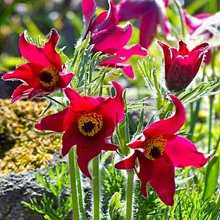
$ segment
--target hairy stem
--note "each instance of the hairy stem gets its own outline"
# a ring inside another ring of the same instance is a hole
[[[173,0],[176,7],[178,11],[180,19],[181,27],[182,37],[185,42],[185,30],[184,19],[181,5],[180,4],[178,1],[179,0]]]
[[[75,152],[76,150],[74,146],[70,151],[68,155],[69,161],[69,170],[70,174],[71,192],[72,201],[73,213],[73,219],[76,220],[80,220],[79,206],[78,202],[79,202],[77,186],[76,168],[75,162],[76,158],[76,154]]]
[[[93,219],[95,220],[99,220],[100,218],[100,182],[99,165],[99,156],[97,156],[97,157],[93,159]]]
[[[128,170],[127,173],[127,178],[126,195],[126,209],[125,220],[132,220],[133,204],[133,196],[134,180],[134,171],[132,170]]]

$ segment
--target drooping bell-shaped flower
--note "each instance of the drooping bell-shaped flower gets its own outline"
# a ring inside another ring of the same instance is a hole
[[[174,167],[182,167],[192,166],[199,168],[206,164],[209,158],[205,158],[203,154],[197,151],[196,146],[189,140],[176,134],[183,125],[186,119],[186,115],[185,110],[181,102],[177,97],[170,95],[170,97],[176,108],[176,112],[172,117],[155,122],[145,129],[141,135],[134,141],[128,144],[129,147],[134,150],[132,154],[115,165],[116,168],[121,169],[134,169],[138,160],[139,168],[138,176],[141,182],[141,192],[146,198],[147,194],[146,187],[149,183],[163,202],[167,205],[173,205],[174,201],[175,186],[174,177]]]
[[[77,158],[79,167],[86,176],[91,178],[88,168],[89,162],[103,150],[116,150],[118,147],[110,143],[108,139],[113,134],[116,124],[122,121],[124,117],[124,104],[122,96],[123,90],[119,84],[115,82],[112,82],[117,94],[114,98],[108,97],[109,98],[99,97],[96,98],[92,97],[79,95],[76,91],[70,88],[66,88],[65,92],[70,102],[70,106],[60,112],[44,117],[35,127],[40,130],[49,130],[57,132],[64,132],[62,140],[63,145],[62,150],[62,155],[65,156],[74,145],[77,149]]]
[[[162,32],[165,37],[168,37],[170,33],[170,25],[168,19],[166,15],[165,6],[167,7],[169,3],[167,0],[164,3],[163,0],[137,0],[139,1],[133,0],[122,0],[117,6],[117,11],[119,19],[119,23],[121,21],[126,21],[130,19],[136,19],[141,22],[140,23],[140,43],[142,47],[148,48],[157,34],[158,26],[160,26]]]
[[[7,73],[3,75],[2,79],[6,80],[15,79],[21,80],[24,82],[15,89],[12,95],[12,103],[21,98],[26,97],[29,99],[39,95],[52,93],[53,91],[64,88],[69,84],[73,77],[73,73],[67,73],[66,67],[62,64],[60,55],[56,52],[55,48],[57,43],[59,39],[59,35],[55,29],[51,29],[49,40],[45,43],[44,47],[38,47],[33,44],[28,42],[25,38],[25,33],[22,33],[19,40],[19,47],[22,57],[26,59],[28,63],[22,65],[15,69],[15,71],[11,73]]]
[[[207,51],[208,44],[207,43],[203,43],[197,46],[193,49],[189,51],[186,44],[181,40],[180,42],[179,40],[179,47],[178,51],[176,48],[171,48],[167,45],[161,42],[158,42],[161,47],[163,50],[165,65],[165,79],[167,88],[171,91],[179,92],[183,90],[189,85],[196,75],[199,69],[204,56]]]
[[[121,68],[124,72],[129,78],[134,78],[134,74],[133,69],[131,65],[125,63],[131,56],[136,55],[147,56],[147,51],[139,45],[136,45],[129,48],[125,48],[125,47],[130,39],[132,34],[132,24],[127,24],[123,27],[117,25],[118,23],[118,16],[116,12],[116,8],[113,0],[108,0],[109,6],[109,10],[103,12],[97,16],[95,15],[96,9],[96,5],[94,0],[82,0],[82,7],[84,15],[85,21],[85,31],[84,38],[89,32],[91,37],[91,44],[94,44],[94,52],[100,51],[106,54],[112,55],[112,57],[103,61],[100,65],[105,66],[116,68]]]

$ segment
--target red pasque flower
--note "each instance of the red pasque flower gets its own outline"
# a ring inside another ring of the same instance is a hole
[[[114,98],[108,97],[109,98],[99,97],[96,98],[87,96],[81,96],[74,90],[68,87],[64,90],[70,102],[70,106],[58,113],[47,116],[34,126],[40,130],[50,130],[58,132],[64,132],[62,140],[63,144],[62,151],[62,155],[65,156],[75,144],[77,148],[78,163],[81,170],[86,176],[91,178],[88,168],[89,161],[98,155],[103,150],[116,150],[118,147],[108,142],[108,138],[113,134],[116,124],[122,121],[124,117],[124,105],[122,95],[123,90],[119,84],[115,82],[112,82],[117,94]]]
[[[57,43],[59,39],[59,35],[55,29],[51,29],[50,36],[48,42],[42,47],[38,47],[35,45],[26,41],[25,37],[25,33],[22,33],[19,40],[19,47],[22,57],[29,61],[28,63],[22,65],[15,69],[14,73],[7,73],[1,78],[5,80],[12,79],[18,79],[24,81],[22,84],[15,89],[12,95],[12,103],[19,99],[26,96],[29,100],[35,96],[43,94],[48,94],[58,89],[65,88],[69,84],[73,77],[73,73],[67,73],[66,67],[62,64],[60,55],[56,52],[55,48]]]
[[[183,90],[189,85],[196,75],[198,71],[204,56],[207,51],[208,43],[203,43],[197,46],[193,49],[189,51],[186,44],[181,40],[180,42],[179,40],[179,47],[178,51],[176,48],[171,48],[167,45],[161,42],[158,42],[161,47],[162,47],[164,55],[165,63],[165,79],[167,88],[171,91],[179,92]]]
[[[94,52],[100,51],[106,54],[112,55],[112,57],[104,61],[99,65],[106,66],[117,68],[121,68],[124,72],[129,78],[134,78],[134,73],[131,65],[125,63],[131,56],[136,55],[147,56],[147,51],[139,45],[136,45],[130,48],[125,48],[132,34],[132,25],[128,24],[123,27],[117,26],[118,22],[118,17],[116,12],[116,8],[113,1],[109,0],[109,10],[103,12],[96,17],[95,14],[96,9],[96,5],[94,0],[82,0],[82,7],[84,15],[86,27],[84,38],[89,32],[91,35],[91,44],[94,44]]]
[[[166,0],[165,3],[161,0],[138,0],[140,1],[132,0],[122,0],[117,6],[117,11],[119,19],[119,23],[121,21],[125,21],[131,19],[138,19],[139,22],[140,20],[140,43],[142,47],[148,48],[157,34],[157,29],[159,25],[160,25],[162,32],[165,37],[168,37],[170,34],[170,25],[168,19],[166,15],[165,6],[167,7],[169,2]]]
[[[139,169],[138,176],[141,182],[141,192],[146,198],[147,196],[146,186],[149,183],[163,202],[167,205],[173,205],[174,201],[173,199],[175,191],[174,172],[174,167],[182,167],[193,166],[197,168],[201,167],[206,164],[209,158],[205,158],[203,154],[197,151],[196,146],[189,140],[176,134],[176,133],[183,125],[186,119],[186,115],[185,110],[181,102],[177,97],[171,95],[169,96],[177,109],[173,117],[155,122],[148,127],[143,132],[135,141],[128,144],[130,148],[134,149],[132,155],[126,158],[115,165],[116,168],[121,169],[131,169],[135,168],[136,160],[138,160],[140,168]]]

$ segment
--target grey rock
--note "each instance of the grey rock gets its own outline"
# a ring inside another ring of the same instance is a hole
[[[29,201],[30,197],[35,197],[35,198],[39,197],[44,193],[46,193],[46,191],[37,181],[35,177],[36,173],[40,173],[42,175],[46,174],[46,169],[50,167],[51,168],[55,166],[58,163],[65,160],[60,158],[59,154],[55,154],[53,160],[49,163],[47,168],[39,170],[35,170],[26,172],[16,173],[11,173],[0,177],[0,220],[44,220],[43,216],[25,207],[23,204],[24,201]]]
[[[21,83],[22,82],[17,80],[13,81],[5,81],[1,79],[1,78],[3,75],[3,73],[0,73],[0,94],[0,98],[7,99],[5,98],[10,98],[12,94],[12,93],[16,87],[18,87]]]

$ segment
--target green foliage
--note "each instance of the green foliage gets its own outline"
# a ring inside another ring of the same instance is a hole
[[[123,217],[123,211],[124,205],[121,201],[121,192],[115,192],[113,196],[111,198],[109,202],[109,213],[111,220],[121,220],[125,219]]]
[[[56,165],[54,169],[48,169],[47,172],[48,176],[43,176],[39,174],[36,175],[36,178],[39,183],[46,189],[48,193],[46,194],[44,193],[41,198],[31,198],[29,202],[24,202],[24,205],[34,211],[39,213],[43,215],[45,219],[50,220],[65,220],[69,214],[71,210],[72,206],[72,201],[70,196],[64,196],[63,193],[68,187],[69,185],[69,179],[68,168],[67,164],[62,163],[57,165]]]
[[[210,161],[207,167],[206,175],[205,176],[205,186],[203,194],[203,199],[205,200],[212,196],[215,192],[218,184],[218,178],[220,171],[220,157],[219,155],[215,155]]]
[[[109,212],[113,215],[118,209],[119,213],[117,212],[119,215],[121,212],[121,207],[118,202],[124,200],[125,196],[125,192],[124,183],[125,179],[123,175],[121,175],[121,171],[114,168],[114,165],[112,161],[112,163],[103,168],[101,172],[102,176],[101,178],[102,182],[102,207],[101,207],[103,215],[103,220],[107,218],[108,209],[111,208],[113,213],[110,212],[110,209]],[[113,203],[117,203],[119,206],[115,209],[117,210],[113,210]],[[109,201],[112,200],[111,207],[109,205]]]
[[[19,172],[38,168],[42,168],[46,166],[48,162],[52,157],[53,153],[60,150],[61,142],[59,135],[53,134],[48,135],[50,136],[37,135],[34,131],[34,126],[33,122],[39,118],[39,116],[43,111],[47,104],[46,102],[40,102],[22,101],[16,102],[12,107],[10,104],[10,100],[2,100],[0,103],[0,125],[1,123],[0,132],[0,175],[10,172]],[[53,112],[52,110],[46,112],[49,114]]]

